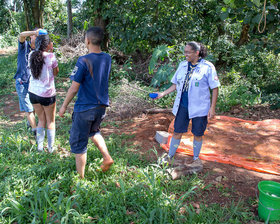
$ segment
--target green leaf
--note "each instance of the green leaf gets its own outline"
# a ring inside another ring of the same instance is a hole
[[[47,220],[47,210],[45,206],[44,208],[43,219],[43,223],[45,224]]]
[[[258,15],[257,15],[252,19],[252,23],[257,24],[260,22],[261,16],[259,13]]]
[[[228,12],[224,12],[220,14],[220,16],[221,20],[225,20],[229,17],[229,13]]]
[[[251,15],[247,15],[244,19],[244,24],[250,24],[251,22],[252,16]]]
[[[159,59],[164,59],[164,57],[168,56],[169,51],[173,50],[171,49],[173,48],[168,48],[168,46],[166,45],[161,45],[157,47],[154,51],[151,59],[149,65],[149,74],[152,74],[156,66]]]
[[[253,0],[254,4],[259,7],[260,5],[261,7],[261,3],[260,0]]]
[[[83,30],[86,31],[88,28],[88,23],[89,22],[85,21],[84,22]]]
[[[12,199],[9,200],[13,207],[18,211],[24,211],[25,210],[23,206],[18,202]]]

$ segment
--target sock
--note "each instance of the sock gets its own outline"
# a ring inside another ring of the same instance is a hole
[[[194,160],[195,160],[199,158],[200,151],[202,146],[202,142],[204,141],[196,141],[194,138],[193,143],[193,150],[194,158],[193,156]]]
[[[54,144],[55,138],[55,129],[47,129],[48,146],[48,150],[50,151],[51,149],[51,152]]]
[[[169,150],[169,154],[168,154],[170,158],[173,158],[174,154],[175,156],[176,151],[179,146],[180,142],[181,139],[176,139],[172,137]]]
[[[40,127],[38,128],[37,129],[37,133],[36,137],[38,149],[38,151],[43,151],[43,144],[45,136],[45,128],[41,127]]]

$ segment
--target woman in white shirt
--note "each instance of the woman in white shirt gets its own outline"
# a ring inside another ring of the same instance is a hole
[[[215,116],[215,110],[218,94],[218,88],[220,85],[219,80],[214,65],[210,62],[204,59],[208,55],[205,46],[200,43],[192,41],[185,46],[184,52],[186,59],[185,61],[181,62],[171,81],[173,85],[163,92],[159,93],[157,99],[161,98],[166,95],[176,90],[177,90],[177,93],[173,108],[173,114],[175,115],[174,130],[170,145],[169,154],[163,158],[162,162],[169,162],[173,158],[180,143],[183,133],[187,132],[190,119],[192,120],[192,132],[194,136],[193,145],[194,162],[190,165],[190,169],[194,172],[200,171],[203,167],[199,157],[200,152],[202,145],[202,139],[209,119]],[[212,89],[212,102],[210,102],[210,89]]]
[[[43,151],[43,144],[45,136],[45,127],[47,127],[48,146],[48,150],[51,154],[54,150],[55,128],[56,93],[54,81],[54,77],[58,74],[59,69],[57,60],[53,52],[53,46],[48,35],[40,35],[36,38],[35,45],[35,50],[29,54],[29,66],[31,70],[31,74],[29,88],[29,94],[30,100],[33,106],[38,117],[37,133],[36,140],[37,138],[38,151]]]

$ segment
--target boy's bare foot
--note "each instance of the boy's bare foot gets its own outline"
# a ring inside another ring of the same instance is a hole
[[[103,162],[100,167],[101,167],[102,171],[105,172],[110,169],[111,165],[115,162],[111,159],[109,160],[107,160],[103,161]]]

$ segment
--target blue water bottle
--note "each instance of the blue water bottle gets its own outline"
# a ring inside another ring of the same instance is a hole
[[[40,29],[39,31],[39,35],[47,35],[48,34],[47,30],[43,29]]]

